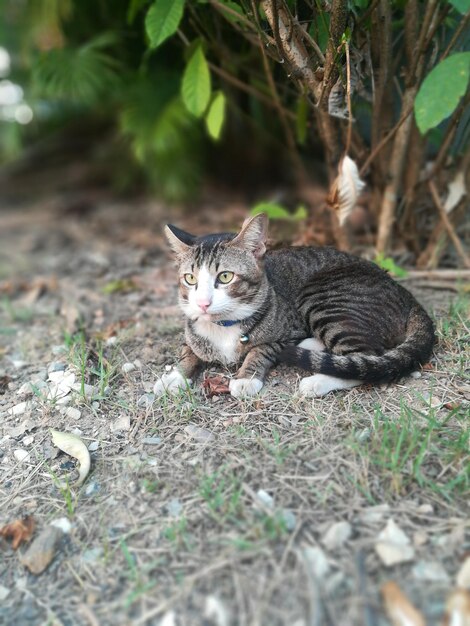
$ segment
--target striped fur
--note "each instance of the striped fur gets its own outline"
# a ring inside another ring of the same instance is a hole
[[[374,264],[332,248],[294,247],[265,252],[267,217],[260,215],[246,222],[238,236],[227,233],[196,238],[173,227],[167,229],[167,236],[176,254],[180,277],[180,304],[186,316],[186,344],[180,367],[186,377],[191,379],[198,366],[205,362],[216,361],[240,365],[235,378],[244,382],[233,386],[234,390],[258,388],[264,379],[270,368],[278,362],[288,363],[312,372],[349,380],[369,382],[393,381],[409,373],[430,358],[435,338],[432,321],[410,293]],[[211,280],[208,291],[215,303],[202,313],[194,303],[198,285],[188,286],[184,279],[188,272],[204,281]],[[296,344],[311,336],[326,345],[323,352],[305,349]],[[227,319],[236,320],[237,324],[225,333],[214,322]],[[217,277],[220,271],[235,273],[234,280],[222,286]],[[250,339],[245,343],[237,342],[237,332]]]

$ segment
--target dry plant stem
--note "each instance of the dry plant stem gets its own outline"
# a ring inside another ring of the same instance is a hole
[[[280,5],[278,0],[263,0],[261,4],[273,32],[281,59],[285,60],[294,75],[306,88],[313,96],[316,104],[315,113],[318,124],[318,128],[325,150],[330,181],[334,180],[336,169],[341,153],[338,126],[334,119],[329,116],[326,103],[326,108],[322,96],[323,86],[317,79],[311,66],[309,55],[302,41],[302,35],[297,31],[301,27],[293,22],[292,17],[283,4]]]
[[[374,153],[381,140],[384,129],[383,101],[384,101],[387,86],[391,72],[392,57],[391,46],[391,14],[390,3],[386,0],[380,0],[375,10],[372,15],[374,28],[371,34],[371,43],[373,59],[377,64],[377,68],[374,73],[377,75],[374,85],[374,98],[371,125],[371,147],[372,153]],[[385,167],[384,159],[380,159],[374,169],[374,177],[376,186],[381,186],[383,182],[383,174]],[[382,148],[387,144],[383,143]]]
[[[470,101],[470,92],[462,99],[457,108],[454,112],[449,122],[443,139],[437,155],[436,156],[432,169],[427,178],[433,178],[440,170],[448,153],[448,149],[453,140],[462,115]]]
[[[443,281],[449,281],[470,280],[470,270],[439,269],[441,270],[433,269],[435,270],[412,270],[408,271],[406,276],[397,280],[405,280],[430,279],[437,279]]]
[[[286,116],[272,73],[269,61],[265,49],[260,33],[259,35],[259,45],[262,57],[265,74],[280,121],[283,128],[286,141],[293,164],[294,174],[300,186],[304,185],[307,179],[307,175],[301,158],[298,152],[297,147],[293,133]],[[254,15],[257,15],[255,0],[252,0],[252,8]]]
[[[248,93],[256,98],[264,104],[272,108],[277,108],[275,103],[267,96],[250,85],[248,85],[236,77],[210,62],[208,64],[211,70],[225,80],[238,88],[242,91]],[[297,119],[294,113],[284,108],[283,111],[285,116],[293,120]]]
[[[465,252],[461,242],[457,235],[453,226],[443,206],[434,182],[431,179],[428,183],[435,205],[439,212],[440,216],[449,236],[454,244],[455,248],[465,267],[470,269],[470,259]]]
[[[466,14],[461,21],[450,42],[440,59],[440,61],[446,58],[452,49],[462,33],[466,28],[470,20],[470,11],[466,13]]]
[[[299,23],[299,32],[304,38],[311,46],[314,50],[321,64],[325,65],[326,61],[324,56],[321,50],[315,40],[311,36],[306,29],[304,29]]]
[[[352,126],[353,120],[352,116],[351,93],[351,78],[350,61],[349,44],[345,40],[344,45],[346,53],[346,59],[347,81],[347,102],[349,118],[348,122],[347,137],[345,152],[347,154],[349,153],[351,145],[352,133]]]
[[[384,254],[388,250],[393,226],[395,219],[395,211],[397,200],[402,178],[412,121],[410,112],[396,133],[389,170],[390,173],[389,180],[384,190],[380,214],[377,242],[377,251]],[[411,110],[417,93],[417,87],[407,89],[404,96],[403,107],[406,110]]]

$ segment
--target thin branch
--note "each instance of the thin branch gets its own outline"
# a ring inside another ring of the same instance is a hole
[[[363,164],[360,169],[360,175],[362,176],[366,171],[377,155],[383,148],[394,136],[398,130],[406,120],[412,111],[414,106],[412,106],[405,111],[397,123],[377,145]]]
[[[346,60],[347,82],[346,88],[347,92],[348,119],[347,136],[345,151],[346,154],[348,154],[351,146],[352,130],[353,119],[352,115],[351,94],[351,79],[350,56],[349,43],[345,40],[343,45],[344,45],[346,52]]]
[[[306,29],[304,29],[299,23],[299,31],[301,35],[305,38],[312,47],[320,60],[321,64],[325,65],[326,61],[324,56],[316,41],[311,36]]]
[[[440,59],[440,61],[444,60],[448,55],[453,48],[456,42],[466,27],[470,19],[470,12],[469,10],[461,21],[450,42]]]
[[[266,77],[273,99],[274,104],[277,110],[284,132],[286,140],[293,162],[295,172],[299,179],[300,184],[306,180],[306,174],[302,160],[299,155],[294,137],[277,90],[269,62],[263,43],[261,36],[259,34],[259,45]],[[255,0],[251,0],[252,4],[252,9],[255,15],[257,15],[256,10]],[[260,26],[256,16],[257,25]]]
[[[438,0],[429,0],[427,6],[418,40],[415,49],[411,66],[407,74],[407,85],[415,84],[417,77],[416,75],[419,63],[422,61],[422,57],[425,51],[425,45],[436,7],[439,9],[438,4]]]
[[[210,62],[208,64],[211,70],[225,80],[240,89],[240,90],[250,94],[268,106],[277,109],[276,105],[270,97],[264,94],[252,86],[245,83],[236,77],[227,72],[221,68]],[[284,108],[283,113],[288,117],[294,120],[296,119],[295,114],[291,111]]]
[[[436,187],[434,181],[430,180],[428,183],[435,205],[439,212],[440,216],[449,236],[453,242],[458,255],[466,268],[470,268],[470,259],[466,253],[458,236],[442,204]]]

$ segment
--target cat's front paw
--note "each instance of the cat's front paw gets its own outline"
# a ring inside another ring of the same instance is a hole
[[[157,398],[167,393],[173,394],[182,389],[187,389],[191,385],[192,381],[186,378],[176,369],[162,375],[157,381],[154,386],[154,393]]]
[[[237,398],[250,397],[257,395],[263,386],[263,381],[259,379],[255,378],[241,378],[239,379],[234,379],[230,381],[229,386],[230,391],[231,395]]]

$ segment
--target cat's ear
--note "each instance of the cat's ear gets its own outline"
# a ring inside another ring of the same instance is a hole
[[[268,228],[268,218],[266,214],[261,213],[253,217],[246,219],[243,224],[240,233],[231,241],[231,245],[242,247],[251,251],[258,258],[262,257],[265,253],[266,249],[266,243]]]
[[[194,236],[172,225],[169,224],[165,226],[164,232],[167,239],[170,245],[174,251],[177,255],[181,255],[188,251],[191,246],[193,245],[195,238]]]

